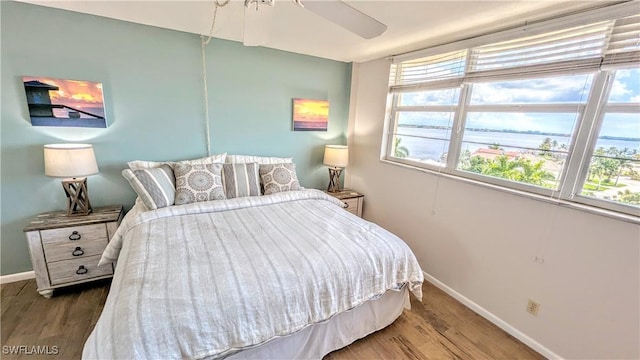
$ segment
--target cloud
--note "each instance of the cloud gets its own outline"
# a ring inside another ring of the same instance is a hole
[[[533,79],[499,82],[473,84],[471,104],[506,104],[539,103],[571,103],[586,102],[588,93],[593,75],[575,75],[573,76],[557,77],[537,79]]]
[[[617,71],[615,77],[611,90],[609,100],[611,102],[640,102],[640,69],[623,69]]]

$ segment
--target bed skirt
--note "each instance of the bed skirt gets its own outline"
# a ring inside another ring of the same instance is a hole
[[[312,325],[290,335],[273,339],[261,345],[231,354],[227,359],[320,359],[332,351],[342,348],[361,338],[386,327],[395,321],[402,313],[403,309],[410,309],[409,291],[405,285],[401,291],[390,290],[378,299],[368,301],[353,309],[338,314],[325,322]]]

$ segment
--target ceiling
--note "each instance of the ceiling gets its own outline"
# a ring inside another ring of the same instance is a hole
[[[290,0],[277,0],[271,11],[270,21],[263,25],[267,42],[262,46],[346,62],[362,62],[483,34],[583,9],[605,5],[604,1],[529,0],[511,1],[429,1],[373,0],[345,1],[349,5],[387,25],[389,29],[377,38],[366,40],[296,5]],[[213,0],[201,1],[91,1],[19,0],[23,2],[79,12],[164,28],[199,34],[209,34],[214,6]],[[243,41],[244,6],[242,0],[232,0],[228,5],[219,9],[213,33],[214,37],[237,41]]]

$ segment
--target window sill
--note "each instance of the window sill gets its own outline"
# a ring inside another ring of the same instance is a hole
[[[383,163],[417,171],[457,181],[511,194],[514,195],[573,209],[611,218],[618,220],[640,225],[640,217],[621,213],[596,207],[554,198],[548,196],[540,195],[519,190],[499,186],[467,178],[447,173],[389,160],[383,158],[379,160]]]

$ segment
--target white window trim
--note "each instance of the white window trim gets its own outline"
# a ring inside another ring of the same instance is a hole
[[[603,199],[580,195],[589,171],[589,165],[594,152],[605,113],[640,113],[637,104],[607,104],[608,96],[614,81],[614,71],[620,68],[626,68],[630,64],[623,64],[617,67],[606,67],[597,72],[593,70],[578,72],[594,74],[587,101],[583,103],[504,105],[470,105],[470,101],[473,82],[462,81],[458,105],[397,106],[400,93],[394,92],[388,98],[387,111],[383,139],[386,151],[381,154],[381,160],[452,177],[497,187],[504,190],[547,197],[551,200],[575,204],[577,208],[597,208],[592,212],[619,214],[614,217],[631,218],[640,223],[640,211],[637,207]],[[576,125],[572,134],[565,164],[557,180],[559,189],[549,189],[529,184],[478,174],[457,169],[466,120],[468,112],[560,112],[577,113]],[[397,113],[409,111],[453,112],[446,165],[438,166],[393,156],[393,140],[397,130]],[[637,5],[632,2],[618,4],[599,9],[492,34],[392,57],[390,61],[397,63],[411,59],[466,49],[519,37],[538,34],[587,23],[626,17],[632,11],[637,14]],[[413,87],[407,91],[419,91],[443,89],[443,85],[424,83]],[[465,73],[468,73],[470,62],[466,61]],[[566,70],[562,75],[571,75],[574,73]],[[455,88],[456,84],[452,83],[446,88]],[[468,49],[467,60],[472,53]],[[535,77],[545,77],[541,74]]]

